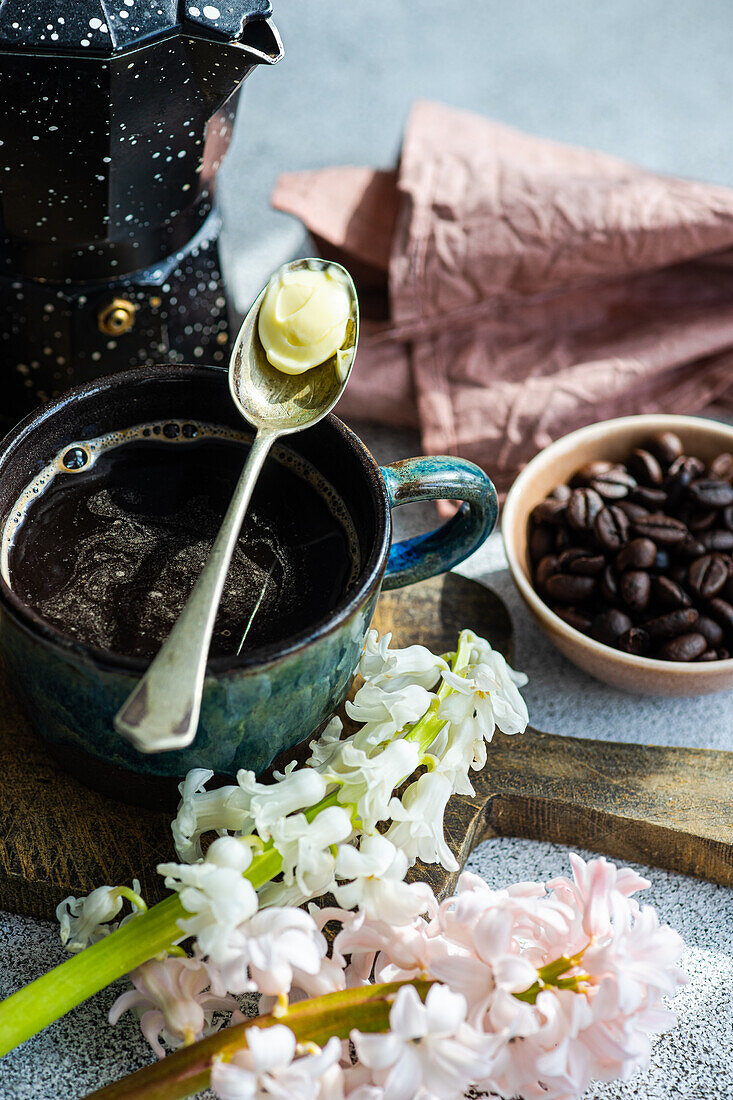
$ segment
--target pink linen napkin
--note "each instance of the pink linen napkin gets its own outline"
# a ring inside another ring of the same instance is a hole
[[[572,429],[613,416],[654,411],[697,412],[714,404],[733,411],[733,190],[655,175],[607,155],[526,135],[478,116],[429,102],[417,102],[409,118],[398,172],[345,167],[281,176],[272,204],[302,219],[326,254],[346,262],[355,272],[365,306],[375,319],[366,320],[358,367],[340,405],[345,415],[397,426],[419,426],[426,453],[456,453],[483,465],[503,491],[537,450]]]

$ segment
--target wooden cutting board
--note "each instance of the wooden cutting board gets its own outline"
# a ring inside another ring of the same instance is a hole
[[[446,815],[446,834],[461,866],[480,840],[499,835],[521,836],[588,848],[625,861],[636,861],[733,885],[733,753],[595,741],[543,733],[531,728],[521,738],[497,735],[489,748],[486,769],[474,778],[477,798],[453,797]],[[71,762],[78,774],[110,791],[122,791],[149,806],[133,806],[93,790],[58,765],[28,724],[7,685],[0,682],[0,908],[51,919],[58,901],[69,894],[86,894],[97,885],[141,881],[143,895],[151,902],[162,896],[162,881],[155,871],[156,863],[173,857],[169,825],[178,801],[174,783],[131,783],[125,775],[96,770],[88,758]],[[375,623],[380,631],[392,630],[395,644],[422,643],[439,653],[453,649],[459,629],[469,626],[511,657],[511,625],[506,608],[494,593],[475,582],[452,574],[381,596]],[[438,868],[418,865],[413,873],[429,880],[439,894],[448,891],[457,877]]]

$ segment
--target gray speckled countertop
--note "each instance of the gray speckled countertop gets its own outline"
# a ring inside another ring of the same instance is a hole
[[[268,195],[278,171],[337,163],[392,163],[409,103],[419,95],[482,111],[508,123],[568,142],[591,144],[658,169],[733,184],[733,146],[730,141],[730,105],[733,100],[733,67],[730,63],[733,11],[727,0],[708,0],[703,6],[677,0],[609,0],[601,6],[582,0],[469,0],[463,8],[437,0],[273,0],[289,56],[277,70],[254,75],[248,86],[223,187],[226,267],[238,307],[244,308],[271,270],[301,247],[300,225],[268,210]],[[681,1024],[655,1044],[651,1070],[629,1081],[590,1088],[586,1100],[733,1100],[733,891],[663,872],[643,869],[653,882],[647,898],[685,938],[690,985],[674,1000]],[[540,729],[579,736],[732,749],[733,745],[733,693],[691,700],[656,700],[627,696],[592,680],[564,661],[541,636],[523,609],[507,573],[500,543],[495,536],[461,571],[490,584],[509,605],[515,629],[517,666],[530,674],[527,696],[532,722]],[[107,990],[0,1063],[1,1100],[71,1100],[144,1064],[149,1052],[129,1019],[110,1030],[104,1016],[117,991]],[[54,925],[0,913],[0,995],[4,996],[61,960],[62,954]],[[483,843],[470,865],[495,885],[525,878],[547,878],[567,869],[567,851],[549,844],[503,839]],[[365,426],[362,433],[381,462],[417,453],[417,438]],[[415,508],[399,512],[401,532],[432,522],[432,510]]]

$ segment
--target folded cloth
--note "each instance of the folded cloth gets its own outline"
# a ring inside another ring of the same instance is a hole
[[[378,315],[380,301],[387,303],[386,320],[366,320],[358,365],[340,406],[346,416],[420,428],[425,452],[458,454],[482,464],[503,491],[537,450],[574,428],[614,416],[654,411],[699,412],[714,404],[733,411],[733,189],[651,174],[614,157],[529,136],[484,118],[429,102],[418,102],[410,113],[398,172],[345,167],[281,176],[273,196],[273,205],[302,219],[325,253],[352,266],[368,308]]]

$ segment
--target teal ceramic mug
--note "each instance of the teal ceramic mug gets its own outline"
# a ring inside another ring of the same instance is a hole
[[[194,766],[231,774],[242,766],[260,773],[277,755],[311,735],[346,697],[381,588],[401,587],[448,570],[476,550],[494,528],[498,509],[496,492],[489,478],[475,465],[457,458],[437,456],[411,459],[380,468],[359,438],[333,415],[314,428],[290,438],[287,446],[313,465],[345,502],[360,544],[360,572],[336,606],[284,643],[260,647],[238,657],[219,657],[209,660],[199,727],[193,745],[181,750],[144,756],[114,731],[113,717],[146,667],[146,661],[82,645],[44,620],[0,579],[0,651],[8,680],[40,734],[50,742],[58,758],[78,761],[91,757],[135,773],[178,777]],[[74,389],[28,416],[0,443],[0,524],[2,528],[22,490],[66,446],[140,424],[172,418],[243,429],[229,396],[226,373],[213,368],[178,366],[127,371]],[[391,545],[391,509],[405,503],[450,498],[464,502],[455,516],[429,534]]]

